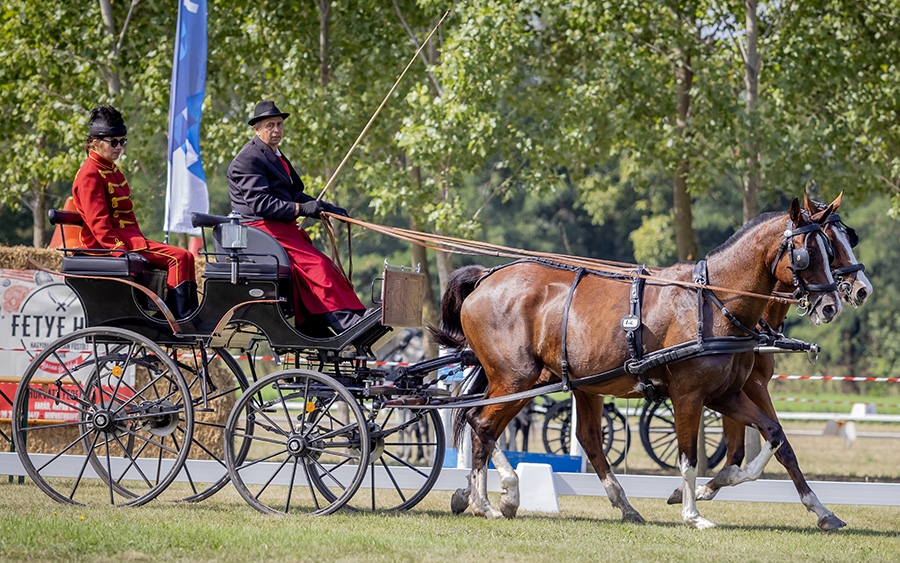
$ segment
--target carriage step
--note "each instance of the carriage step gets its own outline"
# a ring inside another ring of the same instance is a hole
[[[194,410],[194,412],[215,412],[216,410],[215,408],[209,407],[204,408],[200,407],[196,407],[192,410]]]

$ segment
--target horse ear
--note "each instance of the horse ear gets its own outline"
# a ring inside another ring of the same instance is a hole
[[[789,215],[794,225],[799,225],[800,220],[802,211],[800,205],[799,199],[795,197],[792,201],[791,204]]]
[[[824,224],[825,221],[834,210],[835,208],[834,202],[826,208],[814,217],[813,218],[814,221],[820,224]]]
[[[844,193],[844,190],[842,190],[835,200],[830,204],[833,208],[832,212],[836,212],[839,208],[842,202],[842,198]]]
[[[818,211],[816,204],[813,200],[809,198],[808,192],[804,189],[804,208],[812,215]]]

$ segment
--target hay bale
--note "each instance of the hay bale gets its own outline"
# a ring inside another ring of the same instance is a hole
[[[0,269],[32,270],[36,268],[27,262],[27,258],[31,258],[35,262],[50,269],[58,270],[61,268],[63,253],[54,249],[41,249],[25,246],[0,246]]]
[[[222,459],[224,455],[224,427],[232,408],[236,402],[237,394],[232,392],[217,397],[209,401],[209,405],[213,410],[209,412],[194,412],[194,440],[203,445],[215,455],[217,459]],[[234,375],[221,359],[217,358],[210,363],[208,368],[209,376],[216,391],[209,394],[213,395],[236,387]],[[190,459],[212,459],[203,449],[195,446],[191,450],[189,455]],[[201,397],[201,391],[194,386],[191,393],[195,397]],[[189,382],[192,374],[185,374]],[[202,402],[198,402],[198,407],[202,407]]]

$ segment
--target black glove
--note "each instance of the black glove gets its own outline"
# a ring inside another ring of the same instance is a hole
[[[315,199],[303,203],[299,203],[300,216],[305,216],[313,218],[319,218],[321,211],[327,211],[324,203]]]
[[[331,203],[326,202],[323,204],[324,208],[323,211],[336,215],[345,217],[349,217],[348,212],[343,208],[337,206]]]

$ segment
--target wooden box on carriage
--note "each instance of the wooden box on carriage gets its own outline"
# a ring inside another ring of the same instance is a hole
[[[382,325],[398,327],[421,327],[423,320],[423,306],[425,290],[425,275],[417,271],[413,271],[407,268],[390,266],[386,262],[383,276],[382,293],[381,297],[382,305]]]

